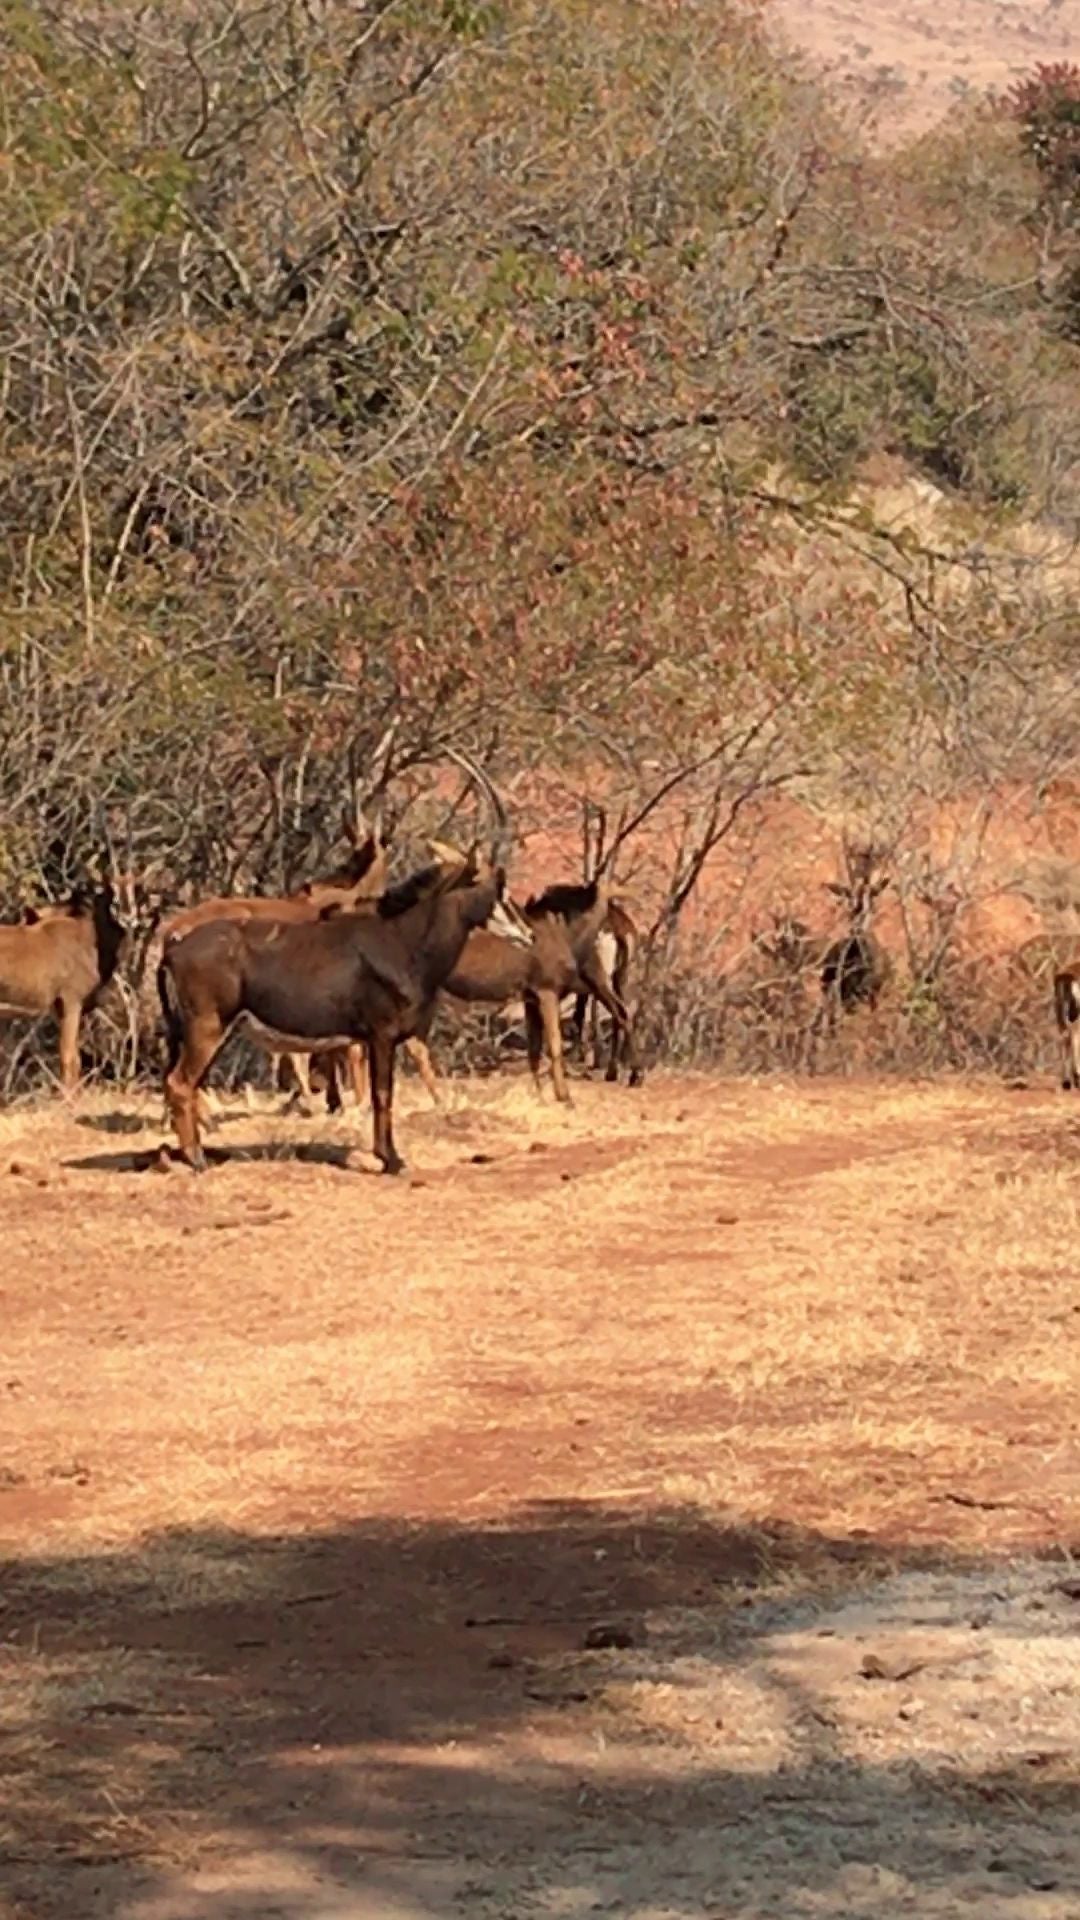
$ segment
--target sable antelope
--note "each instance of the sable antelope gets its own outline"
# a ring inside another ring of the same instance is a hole
[[[626,909],[613,898],[608,904],[607,915],[595,939],[595,959],[606,975],[613,994],[626,1007],[629,972],[638,936],[637,928]],[[572,1021],[575,1051],[584,1058],[584,1031],[587,1012],[591,1005],[594,1059],[598,1053],[597,1013],[602,1001],[594,994],[581,990],[575,994]],[[620,1049],[626,1051],[625,1030],[612,1018],[609,1057],[605,1077],[610,1083],[618,1079]]]
[[[79,1035],[82,1015],[90,1009],[114,975],[132,924],[133,896],[117,890],[110,878],[93,887],[77,889],[66,904],[25,908],[22,925],[0,925],[0,1020],[21,1016],[39,1017],[53,1010],[59,1021],[60,1080],[66,1093],[74,1093],[79,1081]]]
[[[507,835],[505,814],[487,778],[467,763],[489,795],[499,823],[490,862],[447,849],[448,856],[383,894],[372,913],[336,913],[312,923],[221,920],[200,926],[167,950],[158,971],[158,987],[168,1033],[169,1057],[164,1089],[183,1155],[197,1169],[205,1164],[198,1133],[197,1091],[209,1067],[233,1027],[243,1018],[267,1044],[282,1052],[333,1052],[366,1042],[374,1119],[374,1151],[387,1173],[402,1167],[392,1136],[393,1075],[397,1046],[426,1027],[436,995],[456,965],[469,934],[486,922],[505,885],[502,862]]]
[[[163,929],[164,951],[199,927],[219,920],[297,924],[316,922],[329,909],[346,911],[367,902],[373,903],[386,887],[389,865],[389,850],[383,838],[381,820],[369,827],[358,804],[353,819],[346,814],[341,825],[352,850],[345,862],[327,874],[304,883],[295,893],[284,896],[223,896],[203,900],[172,915]],[[273,1055],[277,1067],[288,1056],[297,1085],[296,1097],[306,1102],[312,1097],[307,1054]]]
[[[864,1003],[873,1010],[891,974],[891,962],[869,927],[878,898],[889,884],[890,875],[878,872],[878,855],[873,845],[856,846],[844,840],[846,879],[824,883],[826,888],[846,904],[849,931],[828,946],[822,959],[820,977],[821,999],[808,1035],[808,1064],[812,1067],[818,1038],[824,1026],[834,1034],[839,1012],[850,1013]]]
[[[357,1104],[362,1106],[366,1091],[366,1055],[363,1046],[353,1045],[344,1052],[328,1052],[321,1058],[326,1080],[326,1108],[332,1113],[341,1111],[343,1104],[341,1090],[344,1075],[349,1076]],[[520,913],[507,898],[500,898],[495,904],[486,926],[470,936],[454,976],[460,976],[473,943],[479,939],[504,941],[509,946],[532,948],[532,935]],[[410,1035],[402,1043],[417,1069],[426,1090],[436,1106],[440,1105],[439,1084],[426,1040],[437,1005],[437,1000],[421,1034]],[[433,839],[429,844],[437,861],[452,862],[456,857],[454,850]],[[335,906],[327,906],[322,917],[329,917],[340,910]],[[465,994],[462,1000],[477,999],[476,994]],[[495,1004],[503,1003],[500,994]]]
[[[557,885],[530,899],[516,912],[528,939],[512,938],[489,927],[471,934],[443,989],[448,998],[470,1005],[502,1006],[519,999],[524,1003],[529,1064],[537,1087],[545,1040],[551,1061],[554,1090],[561,1103],[570,1102],[563,1059],[560,1005],[569,993],[594,995],[610,1014],[613,1025],[613,1058],[621,1040],[631,1067],[631,1085],[639,1085],[643,1075],[626,1007],[597,952],[597,940],[611,909],[606,887],[596,881],[582,885]],[[424,1045],[435,1009],[433,1005],[426,1025],[416,1029]]]
[[[1067,1091],[1080,1089],[1080,973],[1069,968],[1055,973],[1053,984],[1055,1016],[1062,1053],[1062,1088]]]

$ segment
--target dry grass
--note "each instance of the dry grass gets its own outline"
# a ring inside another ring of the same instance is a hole
[[[1079,1687],[1055,1624],[1042,1651],[1024,1608],[1070,1610],[1029,1557],[1077,1541],[1077,1136],[1062,1097],[950,1085],[728,1084],[659,1077],[639,1094],[584,1084],[566,1115],[514,1080],[460,1084],[444,1116],[407,1086],[400,1135],[415,1172],[396,1183],[363,1172],[355,1120],[302,1122],[237,1107],[216,1139],[230,1157],[203,1180],[154,1172],[156,1103],[15,1110],[0,1118],[5,1245],[0,1526],[10,1558],[0,1615],[7,1818],[0,1837],[27,1913],[160,1920],[469,1913],[700,1915],[958,1913],[1060,1920],[1077,1911],[1066,1828],[1073,1813]],[[1010,1597],[980,1680],[950,1679],[905,1721],[894,1683],[871,1689],[833,1656],[839,1641],[911,1650],[927,1594],[918,1581],[946,1581],[949,1645],[1005,1580]],[[580,1652],[590,1622],[629,1620],[633,1649]],[[994,1708],[973,1745],[954,1733],[977,1685]],[[1052,1764],[1026,1760],[1039,1714],[1054,1731]],[[1036,1863],[1019,1889],[993,1848]]]

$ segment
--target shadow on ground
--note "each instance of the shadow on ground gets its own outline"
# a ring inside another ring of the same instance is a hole
[[[366,1171],[360,1159],[364,1144],[358,1141],[260,1142],[230,1148],[205,1144],[205,1157],[209,1167],[260,1162],[292,1162],[326,1166],[343,1171]],[[151,1147],[65,1158],[61,1164],[68,1171],[116,1174],[144,1173],[151,1171],[185,1171],[186,1164],[177,1148],[167,1142]]]
[[[9,1562],[2,1568],[6,1775],[0,1857],[8,1890],[39,1920],[126,1920],[381,1920],[381,1916],[638,1914],[754,1920],[766,1915],[1048,1916],[1077,1910],[1055,1904],[1078,1808],[1075,1787],[1025,1765],[991,1771],[858,1760],[803,1686],[780,1668],[771,1681],[786,1728],[782,1760],[766,1769],[747,1763],[737,1726],[695,1725],[693,1697],[680,1704],[665,1738],[609,1689],[655,1651],[662,1667],[666,1622],[692,1619],[705,1667],[740,1661],[770,1630],[761,1595],[778,1587],[824,1601],[907,1568],[941,1566],[941,1555],[786,1530],[722,1528],[691,1508],[639,1515],[568,1501],[536,1505],[501,1523],[472,1527],[369,1520],[329,1534],[257,1537],[215,1529],[161,1533],[133,1552]],[[1050,1850],[1031,1853],[1033,1821]]]

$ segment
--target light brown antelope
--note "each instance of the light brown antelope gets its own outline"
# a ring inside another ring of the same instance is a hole
[[[89,889],[77,889],[67,904],[25,908],[22,925],[0,925],[0,1020],[56,1014],[59,1024],[60,1077],[63,1090],[71,1095],[79,1082],[79,1035],[83,1014],[90,1010],[113,977],[131,929],[131,901],[122,901],[110,878]]]

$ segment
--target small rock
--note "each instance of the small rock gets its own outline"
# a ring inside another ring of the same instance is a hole
[[[716,1224],[730,1226],[737,1224],[738,1216],[732,1213],[720,1213],[715,1216]]]
[[[12,1176],[24,1178],[34,1177],[35,1170],[25,1162],[17,1159],[10,1162],[9,1171]]]
[[[893,1677],[883,1661],[875,1653],[867,1653],[863,1658],[860,1665],[859,1673],[862,1678],[870,1680],[887,1680]]]

